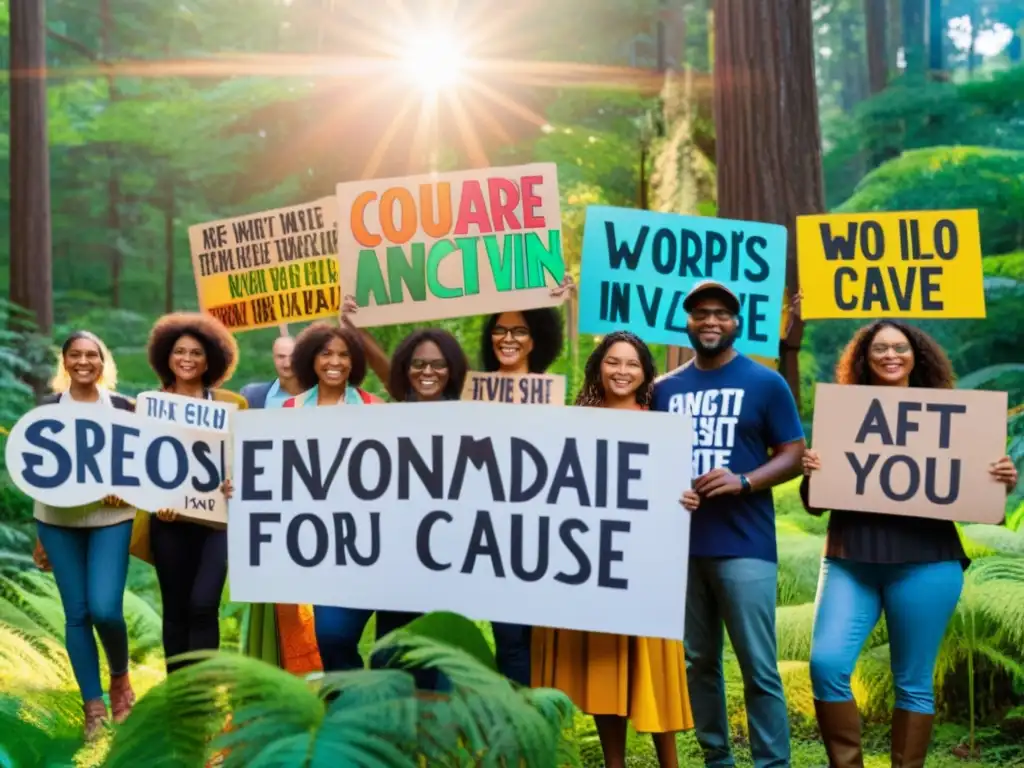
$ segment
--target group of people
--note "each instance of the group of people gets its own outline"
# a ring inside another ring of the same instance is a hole
[[[693,421],[693,481],[679,501],[692,517],[684,642],[494,623],[498,669],[516,684],[559,688],[596,721],[608,768],[624,767],[627,721],[653,737],[661,766],[677,766],[675,733],[694,728],[708,766],[733,766],[723,671],[724,632],[728,632],[742,673],[751,749],[757,768],[790,765],[788,716],[776,650],[777,553],[772,488],[802,474],[805,505],[808,477],[821,466],[821,458],[806,446],[795,400],[781,375],[734,350],[741,302],[725,285],[708,281],[693,288],[684,302],[693,361],[659,378],[650,350],[638,337],[624,330],[606,335],[588,360],[576,406],[665,411]],[[960,594],[967,561],[953,522],[911,519],[851,510],[833,510],[821,570],[810,665],[818,721],[832,767],[863,767],[859,716],[849,683],[861,647],[883,612],[887,620],[896,695],[892,732],[892,766],[923,767],[934,715],[933,671],[940,643]],[[177,313],[158,320],[149,339],[149,361],[164,391],[192,397],[235,401],[243,408],[361,406],[386,402],[360,388],[369,366],[395,402],[459,400],[469,364],[456,338],[437,328],[417,330],[386,355],[371,334],[350,322],[354,304],[346,299],[340,323],[313,323],[293,340],[283,336],[273,344],[277,380],[245,387],[238,396],[221,389],[234,368],[238,351],[230,333],[210,316]],[[37,562],[51,566],[65,607],[68,653],[85,702],[86,734],[92,737],[112,713],[115,722],[127,716],[135,699],[128,680],[128,650],[122,603],[135,511],[110,498],[86,508],[65,511],[36,505],[39,535]],[[169,673],[182,666],[181,653],[218,648],[218,610],[227,570],[226,532],[158,510],[151,521],[150,542],[163,600],[163,638]],[[297,673],[363,667],[357,646],[371,612],[324,606],[253,606],[247,650]],[[835,377],[839,384],[943,388],[953,386],[953,368],[937,342],[902,321],[881,320],[857,331],[842,355]],[[545,372],[562,351],[562,317],[556,308],[494,314],[484,325],[479,356],[483,370],[509,375]],[[115,364],[100,338],[81,331],[66,340],[51,402],[87,402],[131,410],[132,402],[114,392]],[[111,714],[103,699],[93,627],[98,631],[109,661]],[[1009,457],[992,457],[991,477],[1012,490],[1018,475]],[[411,614],[377,612],[377,633],[380,637],[413,619]]]

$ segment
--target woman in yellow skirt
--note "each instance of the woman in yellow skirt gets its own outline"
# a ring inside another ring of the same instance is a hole
[[[556,688],[566,693],[583,712],[594,716],[604,755],[606,768],[625,768],[627,722],[631,720],[637,732],[651,733],[661,768],[678,768],[675,733],[694,727],[687,689],[683,642],[538,627],[533,633],[532,686]],[[584,383],[575,404],[584,406],[644,410],[648,409],[656,371],[650,351],[637,336],[620,330],[606,336],[586,364]],[[680,501],[690,512],[698,507],[699,496],[687,489]]]

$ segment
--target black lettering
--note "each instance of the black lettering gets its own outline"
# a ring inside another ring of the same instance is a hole
[[[398,440],[398,499],[404,501],[410,500],[410,468],[415,472],[430,499],[442,499],[444,490],[443,459],[443,437],[435,434],[431,439],[430,455],[432,460],[432,466],[428,466],[410,438],[401,436]]]
[[[508,500],[514,504],[531,500],[542,490],[547,480],[548,470],[543,454],[528,441],[520,438],[512,438],[510,446],[511,454],[511,486]],[[525,476],[524,458],[528,455],[537,474],[532,484],[527,489],[522,487]]]
[[[760,282],[766,280],[770,273],[769,266],[761,251],[767,247],[767,242],[764,237],[757,235],[748,238],[746,242],[746,252],[748,259],[756,265],[758,271],[753,271],[748,268],[744,270],[744,274],[747,279],[752,282]],[[737,275],[732,277],[734,280],[738,279]]]
[[[855,439],[856,443],[864,443],[868,435],[877,434],[884,445],[893,445],[893,439],[887,421],[884,410],[878,398],[873,398]]]
[[[767,319],[767,315],[762,311],[758,311],[760,306],[767,303],[769,297],[759,294],[751,294],[746,298],[747,314],[744,324],[746,328],[746,337],[752,341],[766,342],[768,338],[767,334],[758,330],[761,322]]]
[[[935,224],[934,235],[934,245],[936,252],[940,259],[947,260],[951,260],[957,256],[959,247],[958,238],[958,231],[955,223],[951,220],[945,218],[940,220]]]
[[[478,471],[486,466],[493,501],[504,502],[505,496],[502,480],[492,442],[490,438],[485,438],[478,440],[469,436],[462,436],[460,443],[448,495],[448,500],[458,501],[461,492],[468,462]]]
[[[578,453],[575,438],[566,438],[558,466],[553,474],[551,486],[545,502],[550,505],[557,504],[560,492],[564,488],[576,489],[579,506],[590,507],[590,500],[582,466]]]
[[[347,557],[351,558],[354,564],[361,566],[370,566],[378,561],[380,553],[380,512],[370,512],[370,552],[365,556],[360,554],[356,545],[357,528],[354,516],[347,512],[333,513],[333,522],[335,537],[336,563],[340,565],[347,565]]]
[[[611,565],[615,562],[623,561],[623,550],[613,548],[612,536],[616,533],[630,533],[630,521],[620,520],[601,520],[600,531],[598,587],[614,589],[628,589],[628,579],[611,577]]]
[[[272,541],[272,534],[262,532],[262,524],[267,523],[279,524],[281,520],[281,513],[252,513],[249,518],[249,565],[255,567],[261,566],[261,545]]]
[[[856,481],[855,492],[858,495],[863,495],[865,491],[866,482],[872,470],[879,458],[879,454],[868,454],[866,462],[862,465],[855,453],[847,451],[845,455],[849,463],[855,474]]]
[[[937,266],[920,267],[920,280],[922,303],[922,310],[933,311],[938,312],[943,310],[944,302],[937,295],[940,291],[940,287],[938,281],[942,273],[942,268]]]
[[[843,283],[844,279],[856,284],[858,278],[856,270],[852,267],[843,266],[836,269],[834,276],[834,297],[837,308],[847,311],[856,309],[858,301],[855,295],[850,299],[846,299],[843,289]]]
[[[270,501],[274,497],[271,490],[257,490],[255,486],[255,480],[266,472],[265,467],[256,463],[256,451],[267,451],[273,449],[273,441],[268,440],[242,442],[242,477],[240,499],[246,501]]]
[[[64,484],[69,479],[72,469],[72,459],[68,452],[57,442],[46,437],[45,433],[59,434],[65,427],[63,423],[55,419],[51,420],[47,419],[32,423],[25,429],[25,439],[31,446],[50,453],[57,464],[53,475],[42,475],[37,470],[45,461],[45,457],[34,453],[22,452],[22,460],[25,465],[23,476],[26,482],[39,489],[52,489]]]
[[[287,527],[286,542],[287,552],[294,563],[305,568],[314,567],[322,562],[326,556],[329,548],[329,533],[326,525],[322,519],[313,513],[299,513],[292,518]],[[304,556],[299,546],[299,532],[303,523],[308,523],[312,526],[316,539],[314,554],[308,558]]]
[[[860,224],[860,242],[861,250],[865,258],[870,261],[877,261],[884,256],[885,248],[884,232],[880,224],[875,221],[867,221]]]
[[[608,441],[605,439],[599,439],[596,443],[596,465],[594,482],[595,488],[595,501],[594,506],[597,508],[607,508],[607,502],[608,480],[607,474],[608,462]]]
[[[559,538],[575,559],[579,567],[575,574],[568,574],[561,572],[555,575],[555,580],[568,585],[575,586],[585,584],[590,577],[592,569],[589,559],[584,549],[574,538],[573,533],[587,533],[589,529],[584,521],[577,519],[566,519],[559,525]]]
[[[348,475],[349,485],[353,495],[361,501],[372,501],[381,497],[386,491],[391,481],[392,470],[391,457],[385,446],[380,441],[373,439],[360,441],[355,448],[348,464]],[[371,450],[377,454],[379,468],[377,485],[371,489],[364,484],[363,457]]]
[[[104,431],[98,423],[93,421],[80,419],[75,422],[76,432],[76,481],[81,484],[87,482],[86,475],[87,470],[92,476],[93,481],[99,484],[104,482],[96,458],[106,443]],[[167,441],[172,438],[159,438]]]
[[[188,456],[186,450],[179,440],[169,436],[162,436],[155,439],[147,448],[145,458],[146,473],[151,483],[164,490],[170,490],[179,487],[187,478],[189,471]],[[170,480],[165,480],[160,473],[160,451],[164,445],[170,445],[177,465],[175,473]]]
[[[424,516],[417,528],[416,543],[416,550],[419,561],[428,569],[438,572],[451,568],[451,563],[441,563],[433,558],[430,548],[430,534],[435,523],[439,521],[450,523],[454,520],[449,513],[444,511],[433,511]]]
[[[205,481],[194,475],[191,481],[192,488],[198,493],[209,493],[219,488],[222,483],[221,474],[217,465],[211,458],[212,448],[207,442],[197,442],[192,444],[192,453],[201,469],[205,470],[207,478]]]
[[[478,510],[466,556],[460,572],[467,574],[472,573],[477,558],[483,556],[490,557],[494,573],[497,578],[505,578],[505,573],[497,540],[490,514],[484,510]]]
[[[681,243],[681,249],[679,269],[679,277],[691,276],[699,278],[704,276],[701,271],[700,263],[702,259],[703,245],[699,236],[690,229],[684,229],[680,231]]]
[[[900,310],[905,312],[910,310],[914,291],[914,286],[917,274],[917,268],[911,266],[908,270],[906,284],[901,286],[897,268],[890,265],[887,269],[888,274],[897,306]]]
[[[886,458],[880,470],[879,485],[884,495],[892,501],[903,502],[915,496],[920,486],[920,470],[915,460],[908,455],[898,454]],[[909,479],[906,491],[902,492],[895,491],[892,486],[892,473],[894,468],[900,464],[906,465],[909,475]]]
[[[652,259],[655,270],[661,274],[668,275],[674,271],[677,258],[677,246],[673,231],[661,227],[655,234],[652,245]],[[667,242],[667,258],[662,248],[666,247]]]
[[[865,269],[865,287],[862,300],[862,310],[888,312],[890,308],[885,282],[879,267],[871,266]],[[876,303],[880,306],[875,307]]]
[[[619,243],[615,231],[615,224],[608,220],[605,225],[609,258],[609,263],[612,269],[619,270],[624,260],[629,271],[635,271],[638,265],[640,256],[643,250],[650,228],[646,226],[641,226],[638,238],[632,249],[627,243]]]
[[[939,442],[939,448],[944,449],[948,449],[950,445],[951,423],[951,417],[955,414],[963,414],[967,412],[967,406],[962,404],[946,403],[928,403],[925,409],[928,412],[932,412],[939,413],[940,417]]]
[[[347,451],[352,438],[344,437],[341,442],[325,479],[322,475],[320,459],[319,440],[315,439],[306,440],[309,457],[309,465],[307,466],[297,447],[297,441],[289,439],[282,441],[282,501],[293,501],[294,481],[295,475],[297,475],[313,501],[325,501],[330,487]]]
[[[550,518],[546,516],[538,516],[538,550],[536,567],[531,571],[527,570],[524,564],[524,515],[516,513],[511,516],[511,547],[510,566],[514,575],[521,580],[527,582],[535,582],[541,579],[547,572],[549,561]]]
[[[925,493],[928,500],[932,503],[938,505],[948,505],[953,503],[958,499],[960,486],[961,466],[961,459],[950,459],[950,470],[949,485],[945,495],[940,496],[936,487],[937,483],[937,459],[929,456],[926,460],[925,477]]]
[[[631,480],[639,480],[642,476],[641,470],[631,467],[631,457],[636,456],[647,456],[649,452],[649,445],[645,443],[618,442],[617,492],[617,507],[621,510],[629,509],[634,510],[648,510],[648,501],[642,498],[638,499],[632,498],[629,494],[629,484]]]
[[[854,260],[856,252],[857,223],[850,221],[847,225],[847,232],[845,237],[838,234],[833,234],[831,223],[821,223],[819,226],[825,258],[827,261],[844,260]]]
[[[906,446],[907,442],[907,434],[918,431],[918,423],[914,422],[909,419],[909,414],[921,411],[922,407],[920,402],[901,401],[898,405],[898,416],[896,438],[896,444],[902,446]]]
[[[111,430],[111,484],[118,487],[138,487],[142,484],[139,478],[126,475],[124,471],[124,464],[135,456],[135,452],[128,449],[125,443],[127,437],[138,437],[142,434],[138,429],[117,424],[113,424]]]

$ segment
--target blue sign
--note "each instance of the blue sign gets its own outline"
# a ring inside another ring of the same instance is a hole
[[[780,225],[706,217],[695,217],[623,208],[598,206],[587,208],[583,240],[579,300],[579,332],[602,335],[617,330],[630,330],[648,343],[691,347],[686,331],[687,315],[682,304],[689,290],[698,283],[712,279],[730,288],[740,300],[741,308],[735,348],[744,354],[778,358],[786,265],[787,228]]]

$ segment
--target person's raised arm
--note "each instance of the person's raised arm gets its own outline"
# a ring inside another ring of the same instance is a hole
[[[368,365],[387,390],[390,379],[390,357],[380,346],[376,340],[367,330],[358,327],[350,320],[350,315],[355,314],[358,308],[354,296],[346,295],[343,299],[340,318],[340,322],[358,333],[363,344]]]

